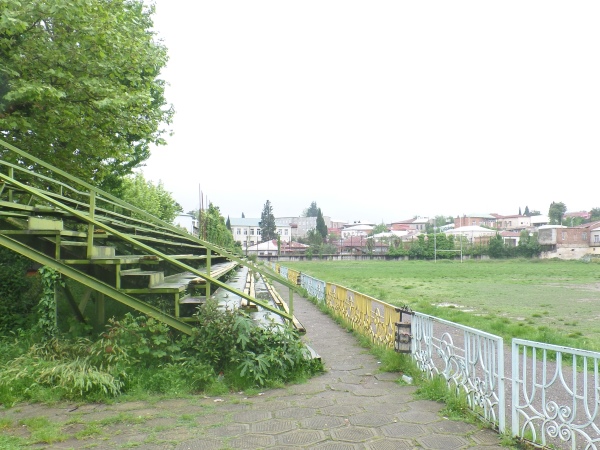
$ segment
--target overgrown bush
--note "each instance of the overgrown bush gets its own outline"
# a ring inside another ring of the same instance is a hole
[[[289,326],[273,322],[266,326],[260,326],[241,310],[230,311],[220,308],[215,301],[208,301],[198,311],[200,326],[196,328],[194,334],[186,340],[186,346],[202,360],[210,361],[213,367],[233,385],[238,388],[246,388],[254,385],[265,386],[308,377],[323,369],[320,361],[311,359],[310,351],[301,341],[297,331]]]
[[[119,320],[111,319],[103,333],[94,341],[87,338],[68,339],[63,336],[39,340],[41,333],[25,332],[0,341],[0,404],[9,405],[25,400],[36,401],[53,401],[62,399],[100,401],[126,393],[139,394],[144,393],[187,394],[200,392],[216,384],[227,386],[231,389],[268,386],[308,377],[323,369],[321,363],[310,358],[309,352],[293,328],[274,323],[266,327],[260,327],[241,310],[229,311],[218,308],[216,302],[210,301],[198,310],[199,323],[192,336],[181,336],[162,323],[152,318],[128,314]]]

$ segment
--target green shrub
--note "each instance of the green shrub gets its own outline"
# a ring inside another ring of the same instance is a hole
[[[35,274],[27,276],[28,271],[33,265],[32,261],[4,247],[0,247],[0,334],[5,334],[12,330],[30,328],[35,320],[33,313],[39,300],[41,289],[40,277]]]

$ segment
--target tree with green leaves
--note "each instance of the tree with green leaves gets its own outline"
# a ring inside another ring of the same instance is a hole
[[[202,238],[211,243],[229,249],[233,248],[235,244],[233,236],[231,232],[227,227],[225,220],[221,214],[220,209],[211,202],[210,201],[208,209],[202,211],[200,222],[200,230],[202,230]]]
[[[565,213],[567,209],[566,205],[562,202],[555,202],[553,201],[549,208],[548,216],[551,224],[558,224],[558,225],[562,224],[562,220]]]
[[[273,209],[271,204],[269,200],[267,200],[263,208],[261,215],[260,226],[262,242],[264,242],[275,239],[277,238],[275,218],[273,214]]]
[[[317,211],[316,222],[316,229],[317,231],[321,236],[324,241],[327,237],[328,233],[328,229],[326,225],[320,208],[319,207]]]
[[[526,206],[524,212],[524,216],[529,216],[532,214],[530,214],[528,206]]]
[[[176,216],[182,212],[182,208],[173,198],[170,192],[166,191],[161,180],[156,185],[151,181],[147,181],[141,172],[136,174],[129,176],[123,178],[120,193],[121,198],[125,201],[167,222],[172,223]]]
[[[150,146],[163,144],[164,126],[170,123],[173,111],[164,98],[165,82],[158,77],[167,60],[167,51],[152,31],[154,7],[141,0],[27,0],[2,0],[0,6],[0,136],[17,147],[76,176],[112,192],[122,179],[150,156]]]
[[[538,256],[541,252],[541,246],[538,241],[538,233],[530,234],[527,230],[523,230],[520,234],[519,241],[517,245],[516,252],[518,256],[530,258]]]
[[[317,203],[314,201],[312,201],[310,207],[303,211],[303,217],[318,217],[318,214],[319,208],[317,207]]]
[[[490,257],[495,258],[502,258],[506,257],[506,247],[503,240],[502,236],[497,232],[496,235],[490,238],[488,250]]]
[[[375,225],[375,226],[372,231],[372,235],[388,232],[389,231],[387,226],[386,224],[382,222],[382,223]]]
[[[521,207],[519,207],[518,214],[520,217],[522,214],[522,212]]]

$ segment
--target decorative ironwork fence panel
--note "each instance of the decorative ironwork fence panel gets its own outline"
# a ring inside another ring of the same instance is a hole
[[[512,431],[514,436],[519,436],[540,445],[564,448],[566,444],[572,449],[597,450],[600,446],[600,384],[599,367],[600,353],[522,340],[515,338],[512,342]]]
[[[438,375],[443,376],[449,387],[465,394],[470,408],[488,422],[495,425],[502,434],[505,428],[504,354],[502,338],[468,327],[431,316],[415,312],[412,317],[412,354],[420,369],[432,377]]]
[[[348,289],[343,287],[327,283],[326,288],[326,303],[337,315],[345,320],[352,328],[365,336],[371,337],[372,342],[392,348],[394,347],[395,333],[395,324],[398,320],[398,314],[395,307],[371,297]]]
[[[281,266],[279,268],[279,274],[283,277],[287,279],[288,277],[288,268]]]
[[[307,275],[301,273],[301,287],[305,289],[311,297],[315,298],[322,302],[325,301],[325,297],[326,283],[322,281]]]

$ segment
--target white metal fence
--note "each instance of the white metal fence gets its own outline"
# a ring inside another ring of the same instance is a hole
[[[437,375],[442,376],[450,387],[465,394],[470,408],[488,422],[494,425],[501,434],[505,432],[504,354],[503,338],[468,327],[431,316],[415,312],[412,317],[411,331],[412,335],[412,355],[420,369],[432,378]]]
[[[600,447],[600,421],[599,410],[600,404],[599,353],[516,339],[512,340],[512,429],[513,435],[527,438],[546,446],[575,449],[596,450]]]

